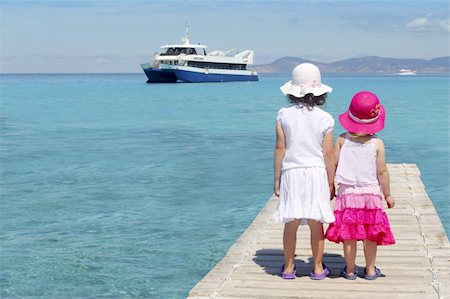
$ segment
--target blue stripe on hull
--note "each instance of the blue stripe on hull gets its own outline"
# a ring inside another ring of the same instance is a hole
[[[144,69],[145,74],[147,75],[148,79],[147,83],[174,83],[177,81],[177,77],[173,71],[161,70],[162,69],[147,68],[149,69]]]
[[[207,73],[209,74],[193,72],[181,70],[175,70],[175,73],[178,79],[185,82],[222,82],[245,81],[258,81],[258,75],[242,75],[220,74],[215,74]]]

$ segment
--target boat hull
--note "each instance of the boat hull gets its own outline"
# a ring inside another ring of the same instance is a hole
[[[178,79],[173,70],[168,70],[156,68],[145,68],[147,69],[143,69],[148,78],[147,83],[175,83]]]
[[[175,73],[177,77],[180,81],[192,83],[211,82],[225,82],[248,81],[258,81],[258,75],[246,75],[232,74],[214,73],[196,72],[180,70],[176,70]]]
[[[170,69],[174,71],[176,76],[180,81],[192,83],[211,82],[225,82],[248,81],[258,81],[258,77],[256,72],[248,70],[241,70],[219,69],[215,69],[201,68],[186,66],[178,66],[164,65],[164,68]]]
[[[160,68],[155,68],[149,67],[143,69],[148,78],[147,83],[174,83],[178,81],[192,83],[215,82],[226,82],[249,81],[258,81],[258,77],[256,72],[248,70],[238,70],[216,69],[211,69],[181,66],[176,66],[164,64],[161,64]]]

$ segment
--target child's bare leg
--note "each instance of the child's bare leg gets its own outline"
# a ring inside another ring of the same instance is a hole
[[[283,243],[285,260],[285,264],[284,273],[288,274],[293,273],[295,264],[294,262],[297,236],[297,230],[300,223],[300,219],[296,219],[292,221],[285,224],[284,232],[283,237]]]
[[[372,241],[366,240],[364,242],[364,252],[366,263],[366,274],[369,275],[374,275],[375,273],[375,265],[377,250],[377,243]]]
[[[351,275],[355,273],[355,261],[357,249],[356,242],[356,240],[345,240],[343,243],[343,249],[346,262],[346,268],[345,270],[347,274]]]
[[[324,248],[324,236],[323,223],[309,219],[308,222],[311,232],[311,236],[310,240],[314,263],[314,273],[319,274],[323,273],[323,265],[322,267]]]

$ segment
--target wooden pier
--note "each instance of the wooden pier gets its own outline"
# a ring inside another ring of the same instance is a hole
[[[332,276],[321,281],[313,281],[308,276],[312,267],[312,260],[309,242],[309,228],[304,226],[299,227],[296,254],[297,278],[293,280],[284,280],[278,275],[284,260],[282,246],[283,224],[275,224],[271,218],[279,200],[273,196],[247,229],[228,251],[226,255],[189,293],[189,299],[224,298],[259,298],[263,299],[296,298],[358,298],[395,299],[399,298],[418,299],[450,299],[450,245],[441,222],[420,178],[420,172],[416,165],[390,164],[389,168],[391,176],[391,191],[396,201],[396,208],[386,209],[396,241],[396,245],[386,246],[379,246],[376,265],[381,269],[383,276],[371,282],[360,277],[352,282],[343,278],[339,274],[345,263],[341,244],[337,244],[326,241],[324,261],[331,270]],[[364,265],[362,242],[358,242],[357,265],[361,274]]]

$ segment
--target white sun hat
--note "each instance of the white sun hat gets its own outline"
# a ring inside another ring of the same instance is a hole
[[[326,93],[330,93],[332,90],[332,88],[322,83],[321,82],[321,76],[320,71],[318,67],[310,63],[302,63],[295,67],[292,72],[292,80],[286,83],[282,86],[280,88],[284,95],[288,95],[289,94],[299,98],[303,97],[307,94],[311,93],[315,96],[319,96]]]

